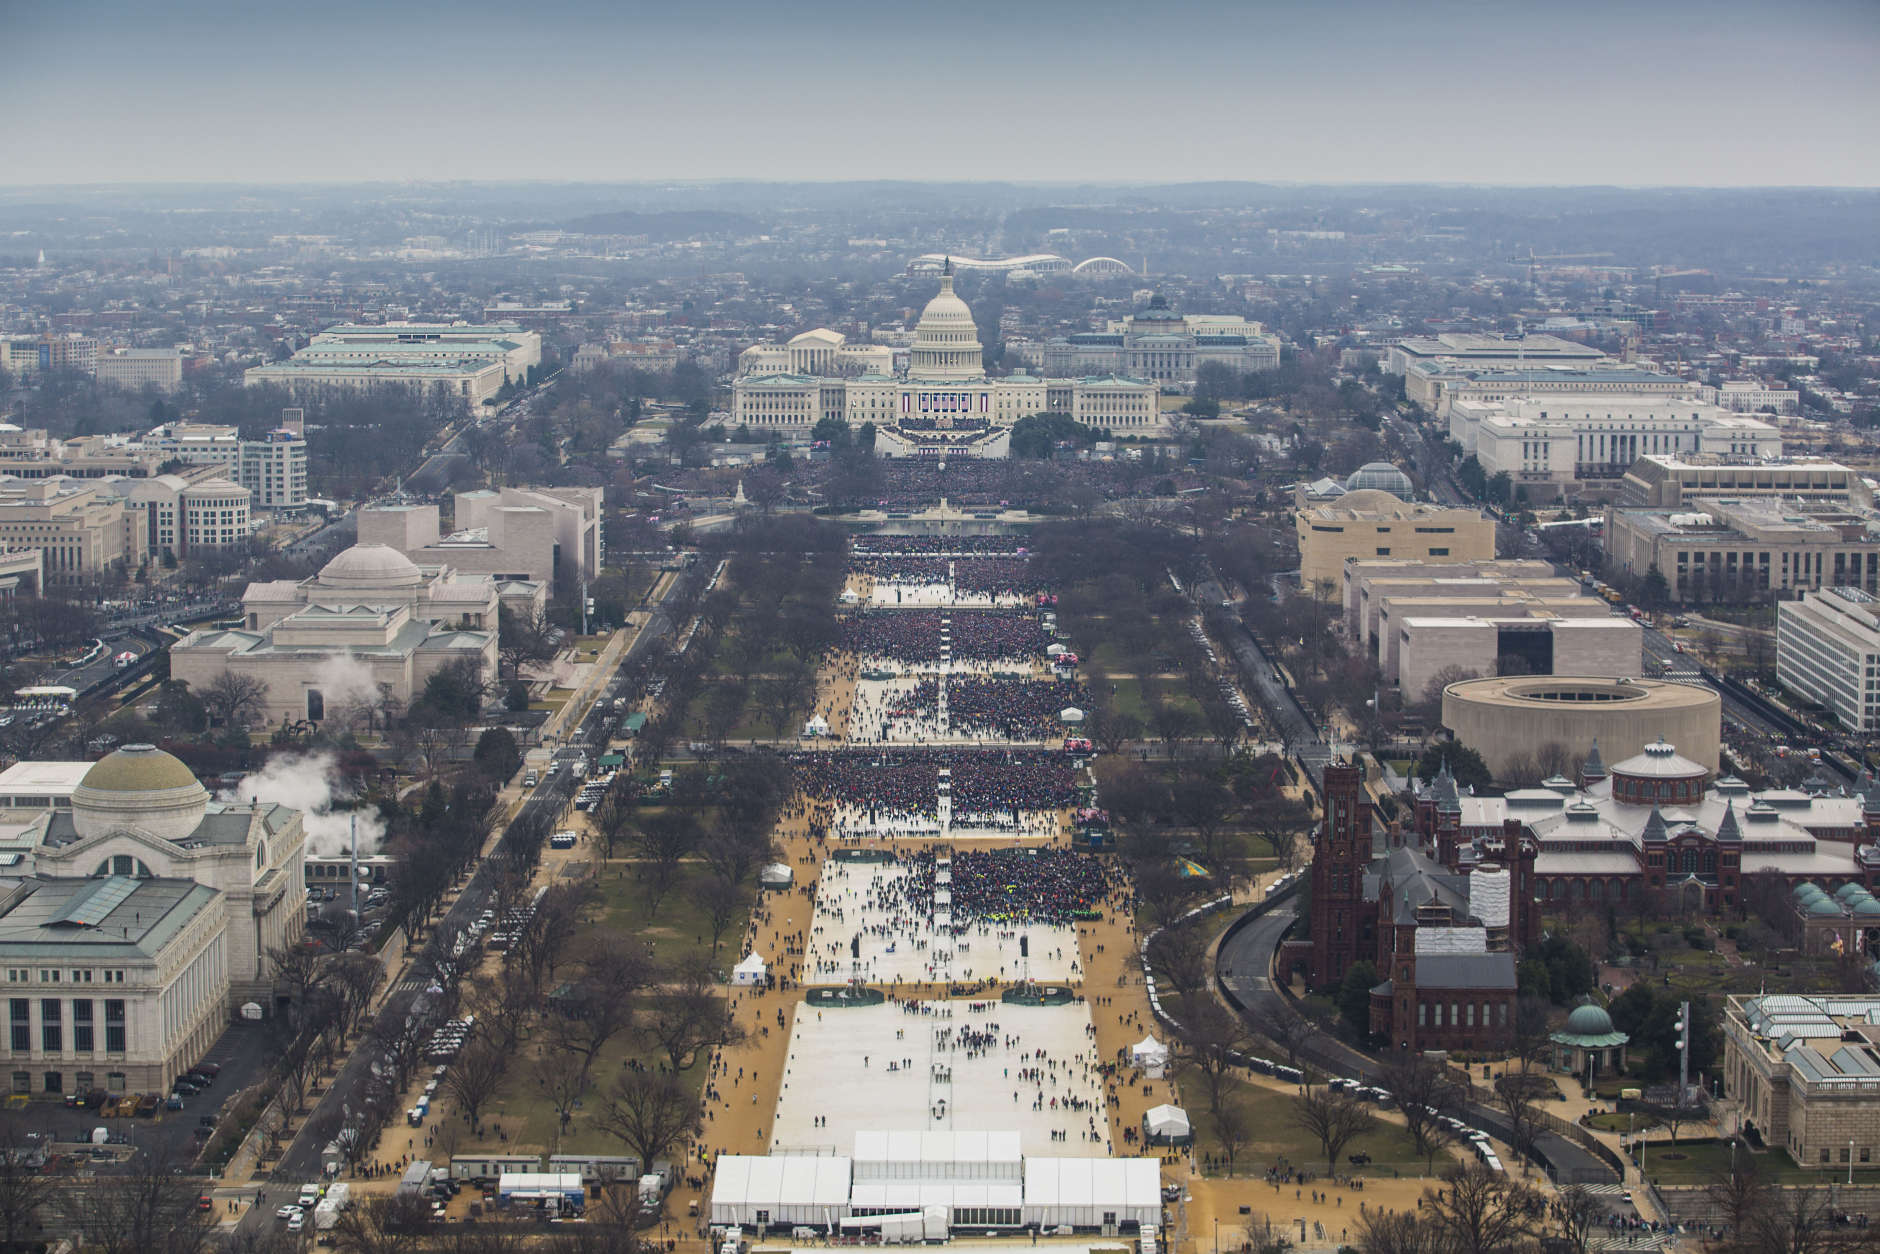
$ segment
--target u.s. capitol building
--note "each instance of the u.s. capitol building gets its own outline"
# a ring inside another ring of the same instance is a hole
[[[1049,380],[1024,374],[993,378],[984,372],[982,347],[970,309],[954,291],[951,271],[941,275],[941,290],[926,306],[918,322],[905,375],[893,373],[890,348],[848,344],[842,334],[822,329],[805,332],[781,346],[759,345],[741,353],[734,393],[733,420],[757,430],[807,431],[826,418],[844,421],[854,428],[871,422],[877,430],[876,449],[883,456],[1004,456],[1010,426],[1022,417],[1047,412],[1063,412],[1083,424],[1118,434],[1148,434],[1161,428],[1157,385],[1149,380],[1111,374]]]

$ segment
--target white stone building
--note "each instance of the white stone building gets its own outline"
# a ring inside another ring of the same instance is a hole
[[[1842,727],[1861,735],[1880,730],[1880,600],[1857,587],[1834,587],[1804,594],[1799,600],[1778,602],[1777,677],[1784,688],[1818,703],[1830,710]]]
[[[1238,374],[1277,369],[1280,361],[1280,342],[1259,324],[1236,315],[1182,314],[1171,309],[1165,297],[1158,294],[1128,319],[1109,320],[1102,332],[1083,332],[1053,338],[1032,349],[1033,364],[1052,377],[1117,374],[1173,385],[1193,384],[1196,370],[1205,363],[1219,363]]]
[[[271,951],[298,942],[305,922],[302,901],[304,838],[301,813],[261,799],[244,805],[214,801],[181,761],[148,745],[129,745],[87,768],[63,807],[49,804],[31,813],[9,811],[3,842],[15,854],[19,877],[0,886],[0,968],[6,979],[9,1031],[4,1039],[13,1092],[55,1093],[88,1090],[167,1092],[171,1078],[198,1062],[244,1001],[273,1004],[275,993]]]
[[[250,368],[243,378],[249,386],[268,384],[284,387],[297,396],[333,389],[363,390],[381,386],[396,386],[426,393],[439,389],[471,406],[491,400],[506,383],[521,383],[541,359],[540,334],[511,324],[492,325],[391,323],[382,325],[340,325],[319,334],[288,361]]]
[[[168,393],[181,385],[183,357],[182,350],[177,348],[149,349],[110,349],[97,354],[95,372],[99,381],[135,391],[148,387]]]
[[[983,352],[971,310],[954,292],[952,275],[941,276],[941,291],[927,304],[918,323],[905,375],[890,374],[876,357],[852,359],[864,372],[844,376],[851,351],[834,332],[809,331],[781,349],[749,349],[740,360],[750,369],[734,382],[734,422],[755,428],[806,431],[824,418],[899,430],[897,436],[876,446],[885,455],[942,455],[957,448],[964,455],[997,456],[986,432],[1051,409],[1112,431],[1149,432],[1161,428],[1156,385],[1148,380],[1115,376],[1051,381],[1024,375],[993,379],[984,373]],[[765,372],[766,367],[788,364],[790,370]],[[891,355],[892,349],[871,347],[871,353]]]
[[[1558,395],[1491,402],[1455,401],[1449,408],[1450,437],[1474,454],[1488,475],[1504,472],[1534,500],[1548,500],[1592,490],[1616,494],[1623,476],[1641,456],[1707,454],[1757,459],[1781,456],[1781,432],[1766,422],[1710,404],[1645,395]]]
[[[457,493],[454,508],[456,531],[441,535],[437,505],[378,506],[359,511],[359,541],[391,547],[421,566],[447,566],[463,574],[488,575],[500,581],[530,581],[554,590],[596,578],[602,565],[601,522],[604,494],[601,487],[503,488]]]
[[[542,606],[543,584],[499,581],[488,576],[463,576],[446,566],[421,568],[393,548],[363,543],[338,554],[312,580],[251,583],[244,595],[244,621],[241,628],[197,630],[171,648],[171,675],[200,689],[225,671],[252,676],[265,686],[263,717],[267,723],[318,722],[350,712],[387,694],[408,705],[421,694],[430,676],[455,662],[472,661],[486,677],[496,674],[499,605],[530,613]]]

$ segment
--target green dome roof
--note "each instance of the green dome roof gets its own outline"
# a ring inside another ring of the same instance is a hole
[[[1598,1005],[1588,1004],[1575,1008],[1568,1017],[1565,1030],[1567,1034],[1577,1036],[1603,1036],[1614,1032],[1612,1020],[1606,1010]]]
[[[1833,895],[1838,900],[1845,902],[1852,897],[1866,895],[1866,890],[1859,884],[1851,882],[1841,886]]]
[[[1858,900],[1853,905],[1853,914],[1862,917],[1880,917],[1880,901],[1870,896]]]
[[[1806,911],[1812,916],[1823,917],[1841,914],[1840,906],[1824,895],[1818,899],[1811,900]]]

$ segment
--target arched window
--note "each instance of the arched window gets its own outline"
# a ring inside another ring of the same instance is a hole
[[[140,878],[153,878],[153,873],[141,860],[132,855],[120,854],[107,858],[101,862],[93,873],[94,878],[113,875]]]

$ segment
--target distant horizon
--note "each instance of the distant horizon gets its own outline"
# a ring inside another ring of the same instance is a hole
[[[11,145],[0,185],[13,188],[504,183],[932,182],[937,172],[979,182],[1048,186],[1120,179],[1131,186],[1244,181],[1281,186],[1379,186],[1864,189],[1880,186],[1880,5],[1868,0],[1791,0],[1772,39],[1767,6],[1746,0],[1585,0],[1572,8],[1435,0],[1411,8],[1388,0],[1166,0],[1151,10],[1131,0],[956,0],[943,10],[807,0],[784,19],[760,0],[723,0],[709,8],[634,0],[540,0],[525,11],[487,0],[385,6],[366,0],[330,0],[320,7],[224,0],[68,0],[60,5],[8,5],[9,66],[0,83],[0,111],[46,122]]]
[[[883,186],[1015,187],[1031,189],[1078,188],[1137,190],[1210,186],[1301,189],[1321,188],[1394,190],[1416,188],[1499,191],[1880,191],[1880,183],[1737,183],[1504,182],[1439,180],[1177,178],[1136,181],[992,178],[982,179],[811,177],[719,176],[616,178],[535,177],[499,179],[473,178],[326,178],[249,180],[202,178],[182,179],[154,178],[35,183],[0,183],[0,193],[54,190],[107,190],[117,188],[167,188],[184,189],[400,187],[537,187],[628,188],[643,189],[731,184],[816,187]]]

